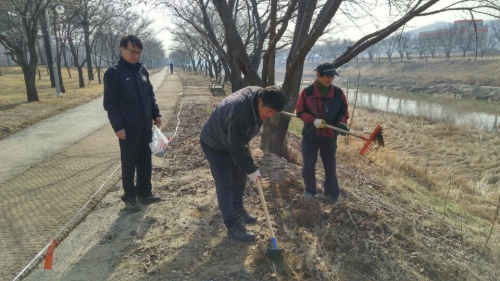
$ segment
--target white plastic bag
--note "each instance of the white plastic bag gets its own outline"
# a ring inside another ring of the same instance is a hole
[[[153,154],[158,157],[163,157],[168,146],[169,140],[161,131],[160,128],[155,125],[153,131],[152,141],[149,145]]]

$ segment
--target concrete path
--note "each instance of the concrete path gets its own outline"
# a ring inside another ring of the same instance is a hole
[[[16,175],[26,170],[33,165],[39,163],[43,160],[59,152],[82,139],[103,126],[109,123],[106,113],[103,108],[103,98],[101,97],[57,115],[53,116],[25,129],[18,132],[0,141],[0,160],[0,183],[4,182]],[[151,76],[150,80],[155,90],[159,88],[167,75],[166,68]]]
[[[0,280],[11,280],[54,238],[63,241],[75,226],[79,224],[108,191],[114,188],[121,177],[118,141],[109,123],[100,98],[63,113],[59,114],[15,134],[1,141],[0,170],[2,177],[0,181],[0,253]],[[165,116],[172,109],[182,90],[182,84],[178,75],[166,75],[166,68],[151,77],[161,114]]]

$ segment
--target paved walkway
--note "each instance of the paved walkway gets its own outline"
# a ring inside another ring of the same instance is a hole
[[[0,141],[0,159],[2,159],[0,166],[0,184],[16,175],[26,170],[33,165],[39,163],[43,160],[59,152],[90,134],[105,125],[109,123],[106,113],[103,109],[103,99],[102,97],[62,113],[46,119],[36,124],[18,132]],[[166,68],[150,77],[153,85],[154,89],[158,89],[166,76]]]
[[[0,153],[0,213],[0,280],[12,280],[56,235],[59,240],[64,239],[102,197],[121,177],[118,142],[109,123],[102,105],[102,97],[47,119],[0,141],[2,149]],[[177,75],[166,75],[166,68],[151,77],[162,115],[173,107],[172,100],[167,97],[177,97],[183,87]],[[71,224],[67,224],[101,186],[103,190]],[[176,85],[167,85],[167,79]],[[65,231],[58,233],[65,226]]]

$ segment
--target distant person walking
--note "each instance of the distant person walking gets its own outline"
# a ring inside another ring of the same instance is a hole
[[[171,61],[170,66],[170,74],[173,74],[173,64]]]
[[[257,135],[263,122],[284,109],[287,97],[280,90],[272,86],[264,88],[253,86],[244,88],[230,95],[221,101],[204,124],[200,135],[201,147],[210,165],[211,172],[215,181],[216,194],[223,221],[227,228],[228,235],[243,241],[253,241],[257,236],[246,229],[243,223],[256,223],[257,218],[247,213],[243,206],[244,191],[247,177],[254,183],[262,177],[251,156],[247,146],[248,142]]]
[[[311,198],[316,195],[317,191],[315,172],[318,150],[323,164],[325,178],[324,181],[324,195],[336,202],[339,196],[340,192],[336,171],[337,132],[331,129],[325,128],[324,124],[332,125],[344,130],[349,131],[346,122],[349,117],[347,100],[342,90],[338,87],[332,85],[334,78],[339,75],[335,69],[333,63],[322,63],[315,69],[317,78],[315,82],[302,90],[299,95],[296,106],[296,114],[304,123],[302,131],[302,139],[301,148],[303,163],[302,173],[305,185],[305,193],[302,195],[307,198]]]
[[[122,178],[124,193],[121,198],[125,203],[127,210],[134,212],[141,210],[135,198],[141,203],[146,204],[160,201],[162,199],[153,195],[151,181],[152,165],[151,152],[149,145],[152,139],[152,125],[161,126],[161,117],[150,80],[148,71],[139,62],[143,47],[141,40],[132,34],[121,39],[120,44],[121,56],[117,64],[106,71],[104,77],[104,99],[103,104],[114,131],[119,140],[121,158]],[[134,184],[134,178],[137,170],[136,186]]]

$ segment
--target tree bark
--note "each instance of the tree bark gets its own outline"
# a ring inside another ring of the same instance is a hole
[[[41,24],[43,37],[44,45],[45,46],[46,62],[48,67],[51,85],[52,88],[56,87],[55,86],[55,82],[53,70],[53,57],[51,51],[50,52],[51,48],[50,38],[48,37],[47,26],[45,20],[40,20]]]
[[[88,3],[85,3],[85,5],[83,5],[84,9],[84,19],[83,17],[82,23],[84,34],[84,43],[86,54],[87,72],[89,81],[95,80],[94,79],[93,68],[92,63],[91,52],[90,33],[91,35],[89,24],[90,26],[90,20],[88,10]]]
[[[79,81],[79,86],[80,88],[84,88],[85,86],[83,75],[83,68],[81,66],[77,66],[78,75]]]
[[[222,21],[224,26],[227,45],[229,62],[228,62],[231,72],[231,76],[230,78],[233,92],[238,90],[250,84],[255,85],[262,86],[262,81],[256,70],[252,64],[242,40],[237,29],[227,3],[225,0],[213,0],[215,6]],[[241,79],[241,73],[244,73],[244,80]]]
[[[94,80],[93,68],[92,63],[91,54],[90,37],[90,33],[88,25],[84,25],[84,34],[85,39],[84,43],[86,52],[86,59],[87,67],[88,79],[90,80]]]
[[[57,26],[56,17],[54,17],[54,21],[53,23],[54,29],[55,51],[56,57],[54,58],[56,62],[58,74],[59,85],[61,93],[66,93],[65,89],[61,71],[61,55],[59,47],[59,42],[57,34]],[[61,47],[64,48],[64,46]]]
[[[32,65],[31,64],[27,66],[29,67],[23,67],[23,72],[27,94],[27,101],[30,102],[39,101],[39,98],[38,93],[36,87],[36,64]]]

